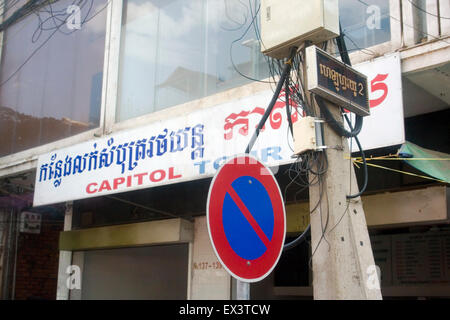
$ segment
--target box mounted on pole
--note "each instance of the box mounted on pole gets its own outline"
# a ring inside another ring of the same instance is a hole
[[[322,124],[323,120],[320,120],[313,117],[307,116],[308,117],[303,117],[299,120],[293,125],[294,151],[294,155],[300,155],[307,151],[319,151],[325,149],[323,138],[323,128]]]
[[[338,0],[291,0],[287,1],[273,0],[261,0],[260,18],[261,24],[261,50],[264,54],[277,59],[288,58],[291,47],[299,47],[303,42],[308,41],[314,43],[320,43],[334,38],[339,35],[339,11]]]
[[[369,98],[367,77],[363,74],[357,71],[348,65],[336,59],[329,54],[315,46],[309,46],[306,50],[307,86],[308,90],[360,116],[366,116],[370,115]]]

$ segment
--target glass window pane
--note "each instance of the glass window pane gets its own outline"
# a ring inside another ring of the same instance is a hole
[[[269,73],[265,59],[261,52],[255,29],[251,23],[260,1],[252,2],[252,9],[246,1],[236,0],[129,0],[124,2],[124,8],[118,105],[116,115],[117,121],[122,121],[206,96],[247,83],[251,81],[239,75],[231,63],[231,52],[236,69],[250,78],[262,79],[268,77]]]
[[[76,11],[68,11],[68,7],[73,4],[73,0],[61,0],[51,5],[43,7],[12,25],[4,33],[0,78],[0,133],[2,140],[0,147],[0,156],[4,156],[64,138],[99,126],[105,34],[107,0],[83,1],[79,5],[80,23],[79,29],[76,19],[72,20],[68,16],[77,15]]]
[[[369,47],[386,42],[391,41],[390,24],[390,12],[389,1],[385,0],[339,0],[340,18],[348,50],[353,51]]]

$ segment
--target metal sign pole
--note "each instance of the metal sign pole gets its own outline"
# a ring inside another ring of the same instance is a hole
[[[250,284],[239,280],[236,280],[236,300],[250,300]]]

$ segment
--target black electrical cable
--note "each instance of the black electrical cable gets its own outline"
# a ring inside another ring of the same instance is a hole
[[[305,241],[307,236],[310,232],[310,229],[311,225],[309,224],[303,233],[294,240],[288,243],[283,246],[283,251],[292,249]],[[319,181],[318,182],[320,187],[320,180],[322,175],[327,171],[328,167],[328,163],[327,158],[325,152],[323,155],[325,160],[323,164],[321,161],[320,165],[322,166],[318,167],[317,173],[314,173],[311,168],[308,168],[307,170],[317,176]],[[315,206],[310,212],[310,214],[311,214],[316,211],[319,207],[321,203],[323,195],[323,189],[322,189],[319,196],[319,200]],[[325,168],[321,167],[325,164],[326,162],[326,164]],[[324,236],[322,235],[321,241],[322,240]],[[307,153],[305,157],[308,157]],[[305,161],[309,162],[309,159]],[[308,163],[307,166],[309,166]],[[311,186],[311,181],[310,184]]]
[[[260,5],[257,10],[255,16],[253,16],[251,21],[249,25],[248,25],[246,29],[240,37],[232,41],[229,48],[229,53],[230,61],[234,70],[241,76],[249,80],[258,82],[263,83],[269,83],[271,82],[256,79],[248,76],[242,73],[237,67],[234,61],[233,56],[233,50],[234,44],[241,40],[245,37],[252,26],[255,22],[258,14],[260,10]]]
[[[6,29],[31,12],[44,1],[34,0],[30,0],[23,5],[18,9],[8,18],[3,22],[0,25],[0,32],[4,31]]]
[[[342,28],[341,23],[339,23],[340,33],[340,34],[336,39],[336,40],[341,58],[344,63],[351,66],[351,63],[346,45]]]
[[[290,131],[293,136],[293,127],[291,115],[290,106],[290,101],[289,103],[290,95],[290,79],[289,75],[288,75],[285,82],[285,95],[287,120],[288,120]]]
[[[358,193],[353,195],[347,195],[346,198],[349,199],[353,199],[361,196],[365,191],[367,187],[368,181],[368,168],[364,151],[363,150],[359,140],[357,136],[354,137],[362,157],[364,170],[364,182],[362,187]],[[352,125],[350,121],[346,115],[345,114],[345,118],[350,129],[352,129]],[[350,152],[351,154],[351,149]]]
[[[260,132],[271,113],[276,102],[278,98],[284,84],[290,72],[292,65],[292,60],[298,48],[294,47],[291,49],[291,53],[289,59],[286,63],[282,73],[271,101],[256,129],[246,149],[245,154],[249,154],[252,148],[258,137]]]
[[[356,133],[354,137],[357,144],[362,157],[364,170],[364,182],[362,187],[358,193],[353,195],[347,195],[346,198],[349,199],[353,199],[358,197],[362,195],[365,191],[367,187],[368,181],[368,169],[365,154],[363,150],[359,140]],[[349,57],[348,52],[344,38],[344,36],[341,25],[340,23],[340,35],[337,39],[337,43],[340,54],[343,62],[351,66],[351,62]],[[362,128],[362,117],[357,115],[356,116],[356,120],[355,129],[353,129],[350,121],[346,114],[343,115],[351,131],[351,132],[358,131],[358,132],[362,129],[356,126],[361,125]],[[351,149],[350,152],[351,155]]]
[[[289,243],[284,245],[283,250],[284,251],[290,250],[291,249],[297,246],[302,243],[306,240],[306,238],[310,232],[311,225],[309,224],[303,233],[298,237],[294,240]]]
[[[334,117],[325,104],[324,100],[319,96],[315,96],[316,101],[327,122],[334,131],[341,136],[349,138],[356,137],[360,132],[362,128],[363,122],[363,117],[357,115],[356,120],[355,127],[353,130],[349,131],[346,130],[342,123],[335,119]]]
[[[298,48],[294,47],[291,50],[290,58],[286,63],[277,85],[277,87],[270,103],[258,125],[258,126],[251,139],[246,149],[246,154],[249,154],[251,150],[259,135],[260,131],[264,125],[273,109],[276,102],[282,89],[283,85],[286,85],[286,106],[289,110],[289,76],[293,62],[294,57]],[[291,249],[295,247],[304,241],[306,237],[310,230],[310,226],[309,224],[305,231],[297,238],[291,242],[284,245],[283,250],[287,250]],[[287,111],[289,121],[290,119],[290,110]],[[290,127],[292,133],[292,124],[290,120]]]

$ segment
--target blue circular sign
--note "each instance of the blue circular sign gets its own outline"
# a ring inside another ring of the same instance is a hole
[[[253,260],[258,258],[266,252],[268,245],[272,239],[274,224],[274,215],[271,200],[265,188],[258,180],[253,177],[247,176],[241,176],[231,183],[232,187],[242,201],[236,201],[232,197],[229,192],[226,194],[223,205],[223,225],[226,237],[232,248],[242,259]],[[255,230],[253,225],[248,221],[248,216],[244,212],[249,212],[261,230]],[[247,210],[241,208],[243,203]]]
[[[222,166],[212,181],[208,196],[207,211],[207,226],[213,248],[219,260],[227,271],[234,277],[242,281],[253,282],[262,280],[272,271],[279,259],[283,248],[286,226],[285,209],[280,190],[275,178],[270,170],[254,158],[248,155],[234,157]]]

